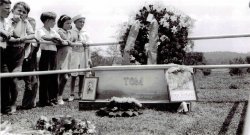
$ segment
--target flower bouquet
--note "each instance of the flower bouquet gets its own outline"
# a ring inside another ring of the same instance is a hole
[[[137,116],[143,113],[139,110],[142,108],[142,104],[137,100],[133,98],[127,97],[121,97],[123,98],[116,97],[112,97],[109,104],[108,103],[107,107],[101,108],[97,111],[97,115],[101,116],[118,117],[130,117]]]
[[[96,133],[95,126],[90,121],[84,120],[75,119],[69,116],[59,117],[55,117],[50,120],[46,117],[45,116],[41,116],[37,122],[35,128],[37,130],[43,130],[47,131],[51,134],[56,135],[77,135],[88,134],[92,134]]]
[[[188,39],[188,35],[194,21],[191,18],[180,11],[171,7],[164,8],[161,4],[155,5],[151,5],[145,6],[139,10],[139,11],[131,21],[122,26],[123,27],[119,36],[119,40],[123,41],[120,45],[121,52],[124,56],[128,53],[131,63],[142,64],[169,64],[167,63],[183,64],[186,51],[192,48],[192,42],[190,45]]]

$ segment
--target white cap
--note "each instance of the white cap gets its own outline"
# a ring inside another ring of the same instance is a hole
[[[81,14],[74,16],[72,19],[73,23],[74,22],[77,20],[83,18],[84,19],[86,18],[82,15]]]

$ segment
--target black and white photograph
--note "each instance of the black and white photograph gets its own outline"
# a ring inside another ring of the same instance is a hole
[[[1,65],[0,80],[1,101],[0,130],[0,135],[80,135],[84,134],[105,135],[250,135],[250,37],[250,0],[95,0],[0,0],[0,61]]]
[[[84,86],[83,91],[82,100],[95,100],[96,95],[96,91],[98,83],[98,78],[96,77],[86,77],[84,81]]]

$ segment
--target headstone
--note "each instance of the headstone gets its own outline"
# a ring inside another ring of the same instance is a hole
[[[134,65],[130,65],[128,66],[107,66],[97,67],[93,68],[96,77],[99,77],[99,80],[97,88],[97,96],[96,94],[97,99],[108,99],[114,96],[121,97],[133,97],[139,100],[169,100],[168,95],[168,90],[166,80],[164,74],[165,70],[164,66],[154,65],[143,65],[138,66]]]

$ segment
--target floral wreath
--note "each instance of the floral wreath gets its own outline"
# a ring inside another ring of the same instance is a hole
[[[141,64],[150,64],[147,59],[151,55],[155,57],[155,64],[169,64],[167,63],[183,64],[187,48],[193,47],[188,44],[188,33],[193,24],[193,20],[188,16],[175,9],[171,8],[167,9],[162,7],[161,5],[155,6],[156,8],[152,5],[148,5],[139,10],[139,11],[133,19],[132,21],[124,25],[121,31],[119,39],[124,42],[120,46],[120,50],[122,54],[128,53],[130,61],[130,63]],[[154,47],[150,46],[150,42],[155,40]],[[132,42],[133,42],[131,46],[128,46],[128,42]],[[152,36],[151,35],[155,36],[155,39],[151,40]],[[133,31],[130,29],[134,29],[134,33],[130,31]],[[151,51],[151,54],[147,53]]]
[[[107,107],[101,108],[95,113],[99,116],[120,117],[132,117],[137,116],[142,114],[143,113],[139,110],[142,108],[142,104],[137,100],[135,98],[127,97],[113,97],[110,99],[110,103],[106,106]]]

